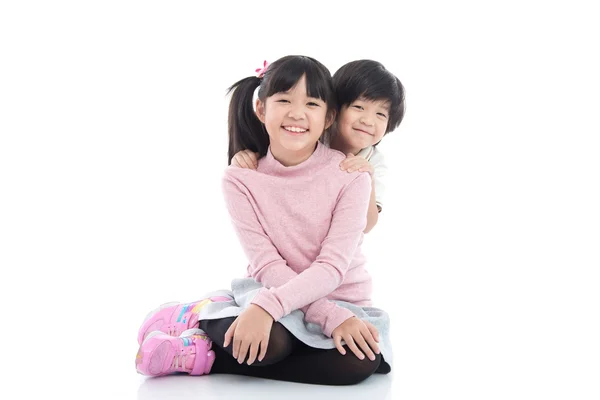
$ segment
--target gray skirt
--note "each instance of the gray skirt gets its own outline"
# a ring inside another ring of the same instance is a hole
[[[231,286],[231,290],[227,290],[210,293],[205,297],[211,297],[217,295],[224,295],[234,299],[228,302],[215,302],[207,304],[200,309],[199,320],[211,320],[238,316],[247,308],[262,286],[252,278],[243,279],[233,279]],[[324,335],[320,326],[313,323],[304,322],[304,313],[300,310],[295,310],[278,321],[291,333],[298,339],[310,347],[322,349],[335,349],[334,340]],[[350,310],[360,319],[372,323],[377,329],[380,337],[379,346],[385,363],[392,367],[393,355],[390,340],[390,322],[388,314],[383,310],[372,307],[363,307],[342,301],[333,301],[339,306]]]

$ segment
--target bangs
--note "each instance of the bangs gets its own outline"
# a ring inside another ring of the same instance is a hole
[[[382,108],[386,109],[389,113],[392,108],[392,104],[391,100],[385,98],[379,97],[380,98],[374,97],[368,97],[364,94],[359,96],[356,100],[356,101],[360,101],[371,102]]]
[[[380,74],[371,73],[364,76],[355,76],[349,77],[344,84],[337,87],[338,106],[348,105],[358,99],[361,98],[372,101],[386,101],[392,106],[400,96],[398,89],[393,80],[380,76]]]
[[[358,94],[358,98],[363,98],[367,100],[374,101],[383,101],[387,102],[390,107],[394,99],[398,98],[398,91],[396,87],[388,82],[380,81],[372,85],[366,87],[362,92]]]
[[[306,89],[308,96],[320,99],[331,105],[331,98],[332,90],[330,82],[330,77],[320,70],[318,66],[308,58],[294,58],[287,60],[279,65],[276,73],[269,77],[269,83],[266,89],[265,97],[269,97],[277,93],[285,92],[290,90],[299,82],[303,75],[306,75]]]

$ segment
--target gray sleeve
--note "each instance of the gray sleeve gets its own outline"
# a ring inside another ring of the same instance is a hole
[[[374,174],[373,178],[375,191],[376,203],[380,212],[382,211],[385,192],[385,181],[387,174],[387,166],[384,159],[383,154],[376,149],[369,161],[372,165],[374,169]]]

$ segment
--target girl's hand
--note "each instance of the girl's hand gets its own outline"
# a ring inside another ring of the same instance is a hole
[[[348,153],[347,158],[340,163],[340,168],[349,172],[357,171],[364,172],[369,172],[372,177],[374,173],[374,168],[367,160],[362,157],[353,155],[352,153]]]
[[[341,343],[342,338],[348,346],[359,359],[364,360],[364,354],[359,350],[358,346],[366,353],[370,360],[375,360],[375,356],[373,352],[379,354],[380,352],[378,345],[379,337],[377,329],[370,323],[362,320],[356,317],[353,317],[348,319],[341,324],[331,333],[336,347],[341,354],[345,356],[346,352]]]
[[[248,355],[247,365],[251,365],[256,360],[258,354],[258,360],[262,361],[266,354],[273,322],[272,316],[259,306],[252,304],[240,314],[227,331],[225,335],[224,343],[224,347],[227,347],[233,338],[233,357],[237,359],[238,363],[242,364]]]
[[[231,165],[242,168],[251,169],[257,169],[258,161],[258,153],[255,153],[249,150],[242,150],[234,155],[231,162]]]

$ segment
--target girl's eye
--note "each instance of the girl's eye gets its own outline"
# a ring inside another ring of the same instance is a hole
[[[380,113],[376,114],[384,118],[387,118],[387,115],[386,115],[382,113]]]
[[[277,101],[277,102],[282,103],[288,103],[289,101],[285,99],[280,99],[278,100]]]
[[[354,108],[361,110],[363,110],[363,107],[359,105],[353,105]]]
[[[311,102],[307,103],[309,106],[319,106],[319,104],[315,102]]]

